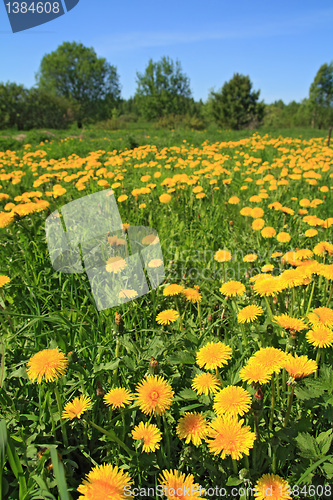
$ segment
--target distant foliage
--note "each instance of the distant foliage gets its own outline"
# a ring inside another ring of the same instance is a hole
[[[105,58],[98,58],[93,48],[88,48],[80,43],[65,42],[53,52],[44,56],[41,62],[39,71],[37,75],[37,82],[40,89],[70,100],[80,106],[76,108],[78,121],[93,119],[105,119],[111,117],[111,111],[120,99],[120,89],[119,78],[116,68],[108,63]]]
[[[263,121],[263,126],[266,128],[283,128],[306,127],[311,127],[311,111],[308,100],[305,99],[300,103],[293,101],[287,105],[281,100],[273,102],[275,103],[265,105],[265,109]]]
[[[320,67],[310,88],[309,93],[309,102],[312,113],[312,127],[321,128],[331,126],[333,125],[333,61],[329,64],[324,64]]]
[[[142,116],[147,119],[155,119],[166,115],[175,114],[184,114],[189,111],[191,99],[191,92],[188,78],[182,71],[179,61],[173,62],[169,57],[162,57],[161,61],[155,62],[151,59],[148,64],[144,73],[137,73],[137,89],[135,97],[137,106]]]
[[[63,129],[73,122],[75,111],[75,104],[64,98],[55,95],[51,93],[34,88],[28,90],[24,86],[13,83],[0,83],[0,129],[13,128],[20,130],[28,130],[34,128],[44,128]]]
[[[200,117],[196,116],[192,116],[189,114],[183,115],[179,115],[171,114],[162,117],[154,123],[154,127],[158,129],[169,129],[184,128],[188,129],[201,130],[205,129],[205,123]]]
[[[0,129],[15,128],[22,129],[25,117],[25,108],[28,96],[28,90],[22,85],[8,82],[6,83],[0,83]]]
[[[260,90],[256,91],[252,90],[252,84],[249,77],[236,73],[231,80],[225,83],[220,91],[211,93],[210,100],[211,111],[214,119],[220,126],[236,130],[247,128],[257,128],[262,120],[264,112],[264,103],[258,101]]]

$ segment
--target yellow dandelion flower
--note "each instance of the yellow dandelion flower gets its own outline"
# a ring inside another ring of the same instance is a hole
[[[230,204],[234,204],[234,205],[239,203],[240,201],[240,199],[236,196],[232,196],[234,197],[229,198],[228,203]]]
[[[227,345],[222,342],[210,342],[204,346],[197,352],[196,361],[200,368],[204,367],[209,370],[219,368],[226,364],[231,357],[232,349]]]
[[[264,312],[262,307],[261,306],[253,305],[249,305],[240,310],[237,316],[237,321],[240,323],[249,323],[254,321]]]
[[[297,381],[315,372],[318,367],[316,361],[309,359],[306,355],[302,356],[298,356],[296,353],[294,357],[292,354],[288,353],[286,357],[286,361],[285,362],[284,367],[291,377]]]
[[[264,214],[264,210],[263,209],[259,207],[256,207],[252,209],[251,213],[251,217],[255,219],[257,219],[262,218]]]
[[[109,499],[116,500],[123,500],[128,499],[133,500],[134,498],[131,494],[131,486],[133,483],[128,473],[117,467],[110,464],[103,464],[93,468],[86,476],[82,483],[77,490],[80,493],[79,500],[105,500]]]
[[[329,327],[323,326],[316,326],[316,327],[306,333],[306,338],[308,342],[312,344],[316,347],[323,348],[329,347],[333,345],[333,331],[328,328]]]
[[[255,352],[251,359],[252,360],[262,365],[264,369],[272,372],[277,373],[283,368],[286,357],[285,352],[280,349],[272,347],[265,347],[267,348],[262,348]]]
[[[322,264],[321,263],[319,270],[318,269],[318,274],[323,276],[328,280],[333,280],[333,264],[328,265]]]
[[[180,294],[184,289],[185,288],[181,285],[175,284],[170,284],[163,289],[163,296],[172,296]]]
[[[201,294],[195,289],[193,288],[185,288],[187,289],[183,289],[181,293],[186,299],[186,301],[194,303],[197,303],[201,302],[202,298]]]
[[[290,317],[289,315],[284,313],[285,314],[283,314],[279,316],[274,316],[274,320],[277,322],[280,327],[287,330],[291,330],[295,332],[299,332],[305,329],[307,329],[307,325],[305,324],[303,320],[295,318]]]
[[[185,439],[185,443],[189,444],[191,441],[195,447],[201,444],[202,440],[206,438],[207,434],[207,422],[205,418],[202,413],[198,413],[194,412],[193,413],[185,412],[179,420],[177,425],[176,432],[180,439]]]
[[[160,444],[159,444],[162,439],[162,435],[160,431],[156,425],[142,422],[140,422],[132,431],[132,438],[135,440],[143,440],[143,445],[142,450],[145,452],[154,452],[155,450],[160,448]]]
[[[121,299],[133,299],[137,297],[138,297],[138,293],[135,290],[131,289],[123,289],[119,292],[118,297]]]
[[[328,242],[320,242],[314,247],[313,252],[316,255],[323,256],[326,252],[330,255],[333,255],[333,244],[332,244]]]
[[[213,408],[216,414],[220,416],[228,413],[234,415],[239,415],[241,416],[245,413],[249,411],[251,404],[251,396],[244,388],[230,385],[217,392],[214,396],[214,401]]]
[[[5,228],[9,226],[14,220],[14,213],[10,212],[11,213],[0,212],[0,228]]]
[[[295,258],[297,260],[304,260],[311,259],[313,256],[313,252],[309,249],[301,249],[296,251]]]
[[[136,397],[138,405],[143,413],[148,414],[159,415],[164,414],[167,409],[171,407],[174,393],[170,385],[163,377],[154,375],[148,375],[147,378],[140,382],[136,388]]]
[[[290,241],[291,239],[291,237],[289,233],[285,232],[281,232],[277,234],[276,239],[281,243],[286,243]]]
[[[283,285],[281,281],[278,277],[264,276],[266,277],[261,277],[256,280],[253,287],[255,294],[262,296],[275,296],[283,290]]]
[[[222,459],[229,455],[235,460],[242,458],[244,454],[249,456],[249,450],[253,447],[255,439],[255,434],[251,431],[249,426],[243,426],[244,420],[238,420],[237,417],[227,414],[226,415],[217,417],[209,426],[209,438],[212,438],[208,442],[209,451],[215,455],[220,454]]]
[[[194,378],[191,386],[197,393],[199,395],[203,394],[207,396],[211,393],[215,393],[220,385],[219,379],[215,376],[208,372],[197,374]]]
[[[317,235],[318,235],[318,231],[315,229],[311,228],[311,229],[306,230],[304,234],[305,234],[306,237],[313,237]]]
[[[261,235],[265,238],[271,238],[275,236],[276,234],[276,230],[272,227],[268,226],[264,228],[263,228],[261,232]]]
[[[287,481],[286,481],[277,475],[271,474],[264,474],[257,482],[254,489],[255,491],[254,497],[255,495],[256,500],[291,500],[292,496],[290,495],[291,489]]]
[[[244,256],[243,261],[246,262],[255,262],[257,260],[258,256],[255,254],[248,254]]]
[[[199,498],[204,493],[204,489],[198,484],[194,482],[194,478],[192,474],[185,475],[176,470],[163,470],[159,478],[159,482],[163,488],[163,492],[168,500],[173,500],[182,499],[182,500]]]
[[[240,210],[240,214],[244,216],[250,216],[252,213],[252,208],[250,207],[244,207],[244,208]]]
[[[126,266],[126,260],[119,256],[114,256],[116,257],[111,257],[107,260],[106,265],[106,270],[107,272],[116,274],[122,271]]]
[[[257,231],[261,230],[264,226],[265,225],[265,221],[259,217],[252,222],[252,229],[256,231]]]
[[[11,281],[9,277],[5,275],[0,275],[0,288],[1,288],[6,285],[10,283],[10,281]]]
[[[224,250],[220,250],[220,248],[214,255],[214,259],[218,262],[223,262],[230,261],[232,257],[230,252]]]
[[[313,309],[313,312],[308,314],[308,318],[310,322],[313,326],[318,326],[323,325],[329,327],[333,327],[333,310],[329,308],[325,307],[320,307]]]
[[[118,202],[122,202],[127,200],[128,198],[128,196],[124,194],[122,195],[120,195],[117,200]]]
[[[161,266],[162,264],[163,266],[163,261],[160,259],[153,259],[149,261],[148,266],[148,267],[152,268],[156,268]]]
[[[29,378],[33,381],[36,381],[39,385],[44,378],[46,382],[50,381],[54,381],[61,377],[66,372],[68,365],[68,360],[66,356],[56,348],[57,349],[46,349],[38,352],[32,356],[27,364],[28,368],[27,373]]]
[[[178,319],[179,315],[177,311],[172,309],[168,309],[161,312],[157,315],[156,319],[157,323],[163,325],[167,325],[174,322]]]
[[[154,245],[159,243],[159,241],[160,241],[158,236],[153,234],[150,234],[146,236],[142,239],[142,244],[145,245]]]
[[[261,270],[263,273],[267,273],[273,271],[274,267],[275,266],[271,264],[268,264],[264,265],[261,269]]]
[[[246,290],[245,285],[238,281],[232,280],[231,281],[224,283],[223,284],[221,288],[219,290],[222,295],[231,296],[235,296],[239,295],[240,296],[244,294]]]
[[[266,383],[270,381],[272,374],[272,370],[264,367],[263,365],[252,358],[240,371],[239,376],[242,381],[247,381],[247,383],[255,384],[259,384],[261,385]]]
[[[65,405],[62,414],[62,419],[67,419],[72,420],[75,418],[81,418],[82,414],[91,407],[91,398],[82,394],[80,397],[76,397],[70,402]]]
[[[160,202],[162,203],[166,203],[170,202],[171,198],[171,195],[166,193],[164,194],[162,194],[159,198]]]
[[[115,387],[109,391],[105,394],[103,399],[105,404],[109,406],[112,406],[113,409],[117,408],[121,408],[128,404],[132,401],[133,397],[133,396],[129,390],[125,388],[119,387]]]

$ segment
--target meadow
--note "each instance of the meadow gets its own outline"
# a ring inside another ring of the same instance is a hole
[[[333,495],[333,374],[332,370],[333,322],[333,150],[322,131],[281,132],[175,131],[138,130],[110,131],[91,129],[80,134],[31,132],[20,143],[10,132],[0,138],[0,393],[0,498],[11,500],[55,499],[119,500],[127,498],[222,498],[228,496],[237,499],[331,499]],[[51,264],[44,222],[57,209],[63,225],[62,207],[73,200],[105,190],[112,190],[123,222],[122,231],[102,234],[108,254],[102,272],[128,280],[126,262],[121,253],[131,227],[146,226],[159,233],[141,244],[161,244],[163,262],[153,258],[143,272],[164,266],[165,278],[160,285],[141,297],[135,288],[126,286],[118,293],[119,306],[99,310],[87,274],[58,272]]]

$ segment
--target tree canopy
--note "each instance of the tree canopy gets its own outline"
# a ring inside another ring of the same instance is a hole
[[[87,48],[80,43],[72,42],[65,42],[53,52],[44,56],[41,62],[39,71],[36,76],[38,87],[43,90],[76,102],[80,105],[80,118],[96,115],[100,118],[106,118],[111,114],[111,110],[120,97],[120,89],[119,78],[116,68],[108,63],[105,58],[98,58],[93,48]]]
[[[209,99],[213,116],[218,124],[222,126],[237,130],[245,128],[251,124],[258,125],[263,118],[264,108],[264,102],[258,102],[260,91],[252,91],[252,84],[249,77],[236,73],[231,80],[225,83],[219,92],[211,92]]]
[[[179,61],[173,62],[169,57],[162,57],[161,61],[155,62],[150,59],[144,73],[137,73],[137,89],[135,97],[138,107],[141,113],[145,118],[150,119],[158,118],[170,114],[175,114],[177,115],[184,114],[188,111],[191,101],[191,92],[188,77],[183,73]]]
[[[332,125],[333,119],[333,61],[329,64],[323,64],[319,69],[309,90],[309,101],[312,111],[312,127],[317,126],[320,128],[324,126]]]

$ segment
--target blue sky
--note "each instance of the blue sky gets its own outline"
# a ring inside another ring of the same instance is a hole
[[[18,33],[12,34],[4,3],[0,2],[0,82],[13,81],[31,88],[35,83],[35,76],[43,55],[52,52],[64,41],[75,41],[94,48],[98,56],[104,57],[117,68],[122,89],[122,97],[127,98],[134,95],[136,88],[136,72],[143,72],[150,58],[157,62],[164,55],[179,60],[183,70],[189,78],[193,97],[205,101],[211,88],[217,90],[237,72],[242,74],[249,75],[255,90],[261,89],[260,98],[267,103],[280,99],[287,103],[293,100],[299,101],[308,96],[309,88],[320,66],[333,60],[333,2],[329,0],[234,0],[169,0],[165,1],[153,0],[81,0],[74,9],[49,23]]]

